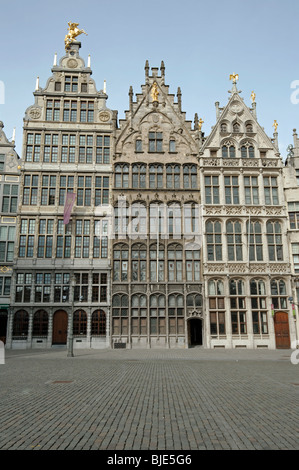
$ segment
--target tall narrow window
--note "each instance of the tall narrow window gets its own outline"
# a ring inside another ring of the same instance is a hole
[[[224,295],[224,291],[223,282],[219,280],[210,280],[208,284],[209,307],[210,321],[210,327],[211,335],[216,335],[216,336],[225,334],[225,314]]]
[[[251,305],[253,326],[253,334],[268,334],[268,322],[267,317],[266,298],[265,285],[263,281],[259,280],[251,280],[250,283]]]
[[[279,204],[278,193],[278,187],[277,178],[275,177],[264,177],[264,184],[265,204],[268,205],[274,205]]]
[[[182,247],[179,245],[169,245],[168,250],[168,281],[174,281],[181,282],[183,277],[183,263],[183,256]]]
[[[128,249],[127,245],[115,245],[113,253],[113,280],[118,282],[123,281],[128,281]]]
[[[196,165],[184,165],[183,172],[183,185],[185,189],[196,189],[197,187],[197,170]]]
[[[221,225],[219,221],[208,221],[206,224],[206,231],[207,249],[207,253],[208,261],[222,261],[222,238]]]
[[[238,176],[226,176],[224,177],[225,187],[225,200],[226,204],[239,204],[239,189]]]
[[[247,333],[246,316],[246,312],[244,290],[244,285],[243,281],[239,280],[230,280],[230,305],[231,315],[232,331],[232,335],[237,334],[239,335]]]
[[[244,176],[244,180],[245,198],[245,203],[248,204],[254,205],[259,204],[258,182],[258,178],[254,176]]]
[[[158,164],[154,165],[150,165],[149,170],[149,185],[151,189],[159,189],[163,187],[163,166]]]
[[[239,221],[234,222],[229,220],[226,227],[227,233],[227,238],[228,260],[231,261],[240,261],[243,259],[242,246],[242,236],[241,225]]]
[[[136,244],[132,246],[131,258],[132,260],[132,271],[131,275],[132,281],[146,282],[147,256],[146,245]]]
[[[263,259],[263,250],[262,235],[261,226],[260,222],[250,222],[250,225],[248,221],[246,225],[247,229],[247,239],[249,243],[249,260],[252,261],[262,261]]]
[[[282,309],[283,310],[287,309],[287,298],[286,285],[284,281],[282,280],[273,280],[271,283],[271,289],[272,303],[274,310],[278,310]]]
[[[268,250],[269,260],[272,261],[282,261],[283,259],[283,250],[282,241],[281,226],[279,222],[268,222],[267,225],[267,232]]]

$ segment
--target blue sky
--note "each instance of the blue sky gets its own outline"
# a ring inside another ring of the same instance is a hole
[[[182,106],[188,120],[193,120],[195,112],[204,119],[203,131],[208,135],[216,119],[215,102],[219,101],[221,107],[227,104],[231,83],[228,76],[235,71],[240,75],[238,86],[247,105],[251,105],[250,96],[252,89],[256,94],[258,121],[270,137],[273,133],[273,120],[278,120],[279,143],[282,155],[285,159],[287,145],[293,142],[293,129],[297,128],[299,134],[299,104],[291,103],[291,95],[297,90],[291,89],[291,83],[299,79],[299,3],[294,0],[253,0],[249,2],[242,0],[211,1],[193,0],[180,1],[176,0],[115,0],[111,1],[81,0],[44,2],[35,0],[0,0],[1,38],[2,42],[1,53],[0,81],[5,85],[5,103],[0,105],[0,118],[4,123],[6,135],[11,138],[15,126],[17,151],[21,155],[23,120],[25,109],[33,103],[36,77],[40,76],[40,87],[44,86],[51,75],[54,53],[57,52],[59,58],[64,55],[64,37],[67,32],[67,21],[79,22],[79,26],[87,32],[89,36],[81,36],[81,55],[86,61],[90,53],[92,73],[98,89],[103,88],[103,81],[107,80],[108,108],[117,109],[121,119],[128,106],[128,91],[131,84],[135,93],[139,93],[144,80],[144,63],[148,58],[150,67],[159,66],[163,59],[166,69],[166,82],[170,88],[170,93],[176,94],[179,85],[182,92]]]

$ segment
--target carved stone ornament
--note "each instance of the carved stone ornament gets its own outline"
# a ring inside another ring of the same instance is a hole
[[[188,312],[188,318],[198,318],[202,319],[203,318],[202,311],[192,310],[194,311]]]
[[[35,119],[39,119],[41,116],[41,110],[38,108],[32,108],[29,112],[29,114],[30,118]]]
[[[103,122],[106,122],[110,120],[110,113],[106,111],[103,111],[99,113],[99,120]]]
[[[67,62],[67,67],[70,68],[76,68],[78,65],[78,61],[76,59],[72,58],[70,58]]]

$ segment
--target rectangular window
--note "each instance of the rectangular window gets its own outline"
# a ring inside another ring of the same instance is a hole
[[[239,189],[238,176],[226,176],[224,177],[225,187],[225,200],[226,204],[239,204]]]
[[[260,203],[259,202],[258,183],[258,178],[254,176],[245,176],[244,179],[245,200],[245,204],[255,205]]]
[[[219,180],[218,176],[205,176],[205,200],[206,204],[219,204],[220,201],[219,196]]]
[[[150,132],[149,135],[149,152],[162,152],[162,146],[163,140],[162,133],[160,132]]]
[[[275,205],[279,204],[278,193],[278,187],[277,178],[275,177],[264,177],[264,186],[265,204],[268,205]]]

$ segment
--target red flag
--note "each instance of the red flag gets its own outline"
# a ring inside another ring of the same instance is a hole
[[[76,195],[75,193],[67,193],[64,207],[64,224],[68,224],[69,222],[73,206],[75,201]]]

